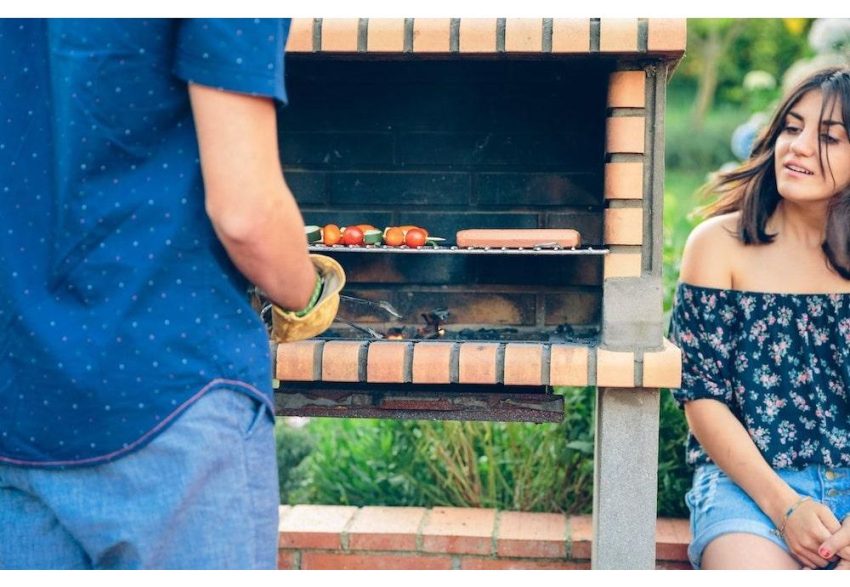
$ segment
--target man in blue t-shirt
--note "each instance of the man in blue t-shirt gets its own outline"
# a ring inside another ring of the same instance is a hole
[[[245,294],[251,281],[283,308],[305,308],[317,279],[308,255],[302,218],[282,175],[278,154],[275,101],[284,102],[283,53],[290,22],[286,19],[64,20],[0,20],[0,287],[0,568],[275,568],[276,562],[278,495],[267,335]]]

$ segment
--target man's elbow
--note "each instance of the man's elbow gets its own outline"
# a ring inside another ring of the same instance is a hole
[[[206,211],[216,233],[224,244],[243,245],[249,243],[257,236],[264,218],[267,217],[263,213],[259,213],[254,207],[242,205],[216,205],[207,199]]]

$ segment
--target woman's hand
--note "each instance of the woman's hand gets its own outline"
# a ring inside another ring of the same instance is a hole
[[[829,541],[843,528],[837,519],[827,507],[820,503],[812,500],[808,500],[799,504],[788,517],[785,524],[784,539],[794,557],[806,567],[811,568],[820,568],[827,565],[831,556],[825,557],[821,555],[829,550],[831,555],[834,550]],[[850,528],[847,528],[846,540],[841,547],[850,544]],[[848,549],[848,558],[850,558],[850,549]],[[838,545],[839,541],[834,542]]]
[[[838,556],[841,560],[835,570],[850,570],[850,516],[846,516],[840,528],[821,544],[818,551],[820,556],[825,559],[833,559]]]

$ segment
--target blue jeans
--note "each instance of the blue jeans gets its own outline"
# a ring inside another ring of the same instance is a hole
[[[0,569],[276,569],[277,561],[279,494],[273,420],[266,405],[241,392],[215,390],[202,397],[162,433],[144,447],[116,461],[96,466],[62,470],[0,466]]]
[[[693,486],[685,497],[689,509],[692,539],[688,553],[693,568],[699,568],[703,552],[712,540],[729,533],[748,533],[763,537],[791,554],[783,539],[773,533],[775,526],[752,499],[719,468],[714,463],[698,466],[695,472]],[[810,465],[799,471],[782,469],[774,471],[783,479],[801,496],[808,496],[828,507],[839,521],[850,513],[850,468],[842,467],[830,469],[822,465]]]

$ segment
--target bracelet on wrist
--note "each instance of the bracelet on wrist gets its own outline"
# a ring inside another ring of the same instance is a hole
[[[800,498],[792,505],[787,509],[778,528],[771,530],[774,534],[784,539],[784,535],[787,524],[790,517],[804,502],[813,500],[808,495]]]

